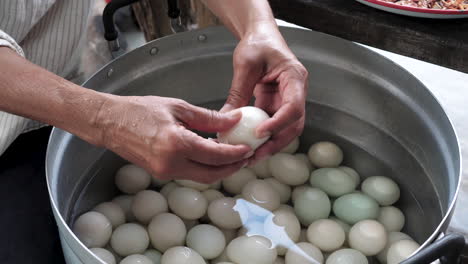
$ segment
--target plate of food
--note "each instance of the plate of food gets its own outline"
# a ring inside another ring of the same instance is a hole
[[[382,10],[398,14],[416,17],[445,19],[462,18],[468,18],[468,0],[357,0],[357,1],[369,6]]]

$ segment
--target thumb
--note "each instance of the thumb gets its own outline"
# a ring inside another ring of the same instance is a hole
[[[261,75],[263,71],[262,67],[256,63],[252,62],[250,63],[234,63],[234,74],[231,86],[227,100],[225,104],[220,111],[225,112],[248,105],[253,95],[254,89],[257,83],[261,79]]]
[[[200,107],[189,105],[185,111],[179,114],[178,118],[185,124],[188,128],[193,129],[200,131],[213,133],[226,131],[228,130],[238,123],[242,116],[241,110],[236,110],[223,113],[213,110],[211,110]]]

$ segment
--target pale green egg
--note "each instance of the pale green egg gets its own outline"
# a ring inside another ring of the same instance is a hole
[[[360,184],[360,177],[357,171],[350,167],[345,166],[341,166],[337,168],[340,169],[349,175],[354,180],[356,187]]]
[[[357,193],[352,193],[340,197],[334,202],[333,207],[333,213],[340,219],[350,224],[354,224],[362,220],[369,219],[376,219],[379,214],[379,206],[377,202],[373,199],[365,194]]]
[[[316,220],[321,219],[328,218],[331,210],[331,205],[330,200],[326,193],[317,188],[313,188],[309,187],[300,193],[295,200],[294,205],[294,210],[296,214],[302,225],[307,226]]]
[[[356,185],[354,180],[352,177],[342,170],[337,168],[322,168],[316,170],[311,173],[310,182],[311,185],[322,190],[329,195],[333,197],[337,197],[351,192],[355,189]]]
[[[368,260],[367,260],[366,256],[357,250],[353,249],[341,249],[332,253],[327,259],[326,264],[368,264]]]
[[[387,177],[381,176],[373,176],[364,180],[361,186],[362,191],[366,194],[375,199],[380,205],[385,206],[391,205],[399,199],[400,195],[400,190],[397,184],[391,179]]]

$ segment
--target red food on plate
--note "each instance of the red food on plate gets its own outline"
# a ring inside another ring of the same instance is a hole
[[[468,0],[378,0],[384,2],[388,2],[404,6],[408,6],[420,8],[436,9],[443,10],[468,10]]]

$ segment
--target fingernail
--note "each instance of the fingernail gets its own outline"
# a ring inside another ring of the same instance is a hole
[[[254,153],[254,150],[253,150],[249,151],[249,152],[245,154],[244,158],[246,159],[249,158],[254,155],[255,151]]]

